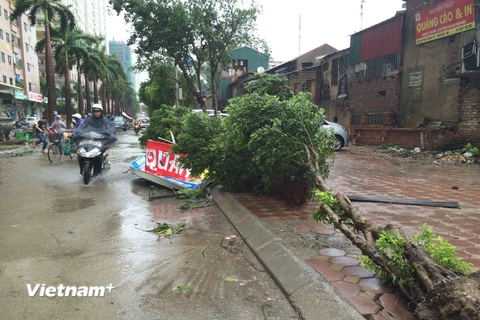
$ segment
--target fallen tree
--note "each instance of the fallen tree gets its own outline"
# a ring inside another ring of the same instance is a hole
[[[309,156],[305,166],[312,176],[316,186],[320,191],[317,195],[321,203],[314,215],[314,219],[332,224],[336,228],[340,230],[352,243],[360,249],[365,257],[362,262],[368,268],[381,274],[392,282],[416,305],[416,316],[420,319],[466,319],[480,319],[480,272],[465,277],[469,272],[469,266],[460,259],[454,259],[450,253],[449,259],[451,263],[448,268],[432,258],[426,249],[407,235],[397,226],[389,224],[384,227],[366,219],[357,207],[353,205],[349,198],[340,192],[331,190],[318,173],[317,155],[314,150],[306,147],[306,151]],[[390,251],[380,248],[378,241],[390,237],[396,241],[397,246],[392,245],[389,249],[396,249]],[[373,262],[374,266],[368,263]]]
[[[333,224],[364,254],[360,259],[363,265],[397,286],[416,305],[418,318],[427,320],[454,319],[480,319],[478,312],[480,308],[480,283],[477,274],[466,276],[469,272],[469,265],[455,257],[455,249],[445,241],[434,236],[430,228],[423,226],[419,236],[411,238],[402,232],[401,228],[392,224],[382,226],[368,220],[352,202],[342,192],[331,190],[323,180],[328,176],[333,154],[331,149],[332,137],[318,125],[323,122],[324,112],[312,103],[309,96],[303,93],[290,97],[289,91],[282,90],[289,83],[275,76],[262,74],[255,83],[255,93],[230,100],[227,109],[230,116],[222,120],[214,120],[194,114],[186,116],[183,126],[184,131],[177,139],[173,152],[187,155],[181,158],[182,163],[195,175],[206,174],[205,180],[214,180],[229,191],[272,192],[278,184],[294,186],[305,199],[312,189],[298,188],[299,184],[313,181],[320,204],[313,217],[318,221]],[[465,296],[465,287],[470,289]]]

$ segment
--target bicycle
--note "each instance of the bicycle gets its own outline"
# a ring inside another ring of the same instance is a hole
[[[53,163],[55,159],[58,163],[61,159],[62,155],[65,156],[69,156],[71,160],[72,158],[73,160],[72,154],[76,153],[77,151],[76,145],[72,143],[72,138],[68,139],[68,142],[66,142],[66,146],[63,146],[60,142],[61,140],[57,133],[56,136],[54,140],[53,139],[53,144],[50,145],[48,149],[48,158],[51,163]]]

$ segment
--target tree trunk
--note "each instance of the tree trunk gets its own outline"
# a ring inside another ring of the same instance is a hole
[[[356,246],[377,265],[392,279],[399,274],[391,262],[389,255],[381,253],[376,242],[383,230],[394,235],[400,234],[406,241],[404,246],[405,254],[405,259],[414,271],[414,281],[397,286],[415,304],[431,299],[425,299],[427,293],[436,297],[445,294],[437,290],[438,284],[455,279],[463,279],[459,273],[449,270],[433,261],[424,249],[412,242],[409,236],[403,233],[396,225],[388,224],[385,228],[366,219],[360,211],[344,194],[329,189],[319,174],[318,158],[314,150],[308,150],[308,154],[313,157],[313,162],[310,158],[305,166],[312,175],[316,186],[320,191],[328,191],[337,199],[340,206],[343,211],[341,216],[335,212],[327,204],[321,204],[320,209],[329,223],[333,224],[335,228],[339,230]],[[464,301],[455,301],[463,299],[461,295],[446,297],[444,302],[451,306],[447,310],[442,308],[443,304],[437,304],[437,308],[443,309],[441,317],[423,318],[421,319],[471,319],[472,312],[465,312],[466,316],[459,318],[458,306],[465,306],[469,304]],[[480,304],[480,276],[473,281],[472,302],[469,306],[478,312]]]
[[[71,128],[72,120],[72,108],[71,93],[70,72],[69,67],[67,62],[65,65],[65,72],[64,70],[65,78],[65,98],[66,108],[67,124],[67,128]]]
[[[106,90],[105,85],[103,85],[102,88],[102,105],[105,111],[106,110],[107,110],[106,92]]]
[[[87,115],[90,114],[91,114],[91,105],[92,107],[90,92],[90,85],[88,77],[88,70],[84,70],[85,86],[86,95],[87,109]]]
[[[53,122],[55,118],[56,104],[56,92],[54,64],[54,61],[52,52],[50,30],[50,24],[49,20],[48,11],[44,10],[45,20],[45,55],[46,73],[48,92],[47,91],[48,103],[48,112],[49,122]]]
[[[95,74],[94,79],[94,102],[95,104],[98,103],[99,99],[98,98],[98,78]]]
[[[81,67],[77,66],[78,86],[77,84],[78,100],[78,108],[79,114],[83,116],[84,114],[84,106],[83,91],[81,77],[81,73],[80,68]]]

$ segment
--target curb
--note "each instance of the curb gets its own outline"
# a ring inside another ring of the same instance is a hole
[[[309,265],[284,245],[281,241],[271,230],[267,228],[229,192],[220,192],[221,186],[216,186],[210,192],[214,201],[258,259],[286,296],[301,318],[305,320],[315,320],[322,319],[337,320],[364,319],[364,317],[336,292],[333,286],[320,275]]]

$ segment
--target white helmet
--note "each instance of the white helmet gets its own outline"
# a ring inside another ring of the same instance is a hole
[[[100,110],[103,111],[103,108],[101,104],[95,104],[93,105],[92,106],[92,111],[96,109],[96,110]]]
[[[75,118],[80,119],[82,118],[80,114],[78,113],[75,114],[71,117]]]

